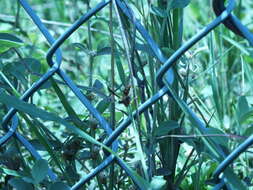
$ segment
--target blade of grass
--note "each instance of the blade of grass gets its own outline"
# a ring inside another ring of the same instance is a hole
[[[74,110],[71,106],[66,98],[57,84],[53,78],[51,79],[50,79],[52,86],[54,89],[63,106],[70,117],[73,118],[73,123],[80,129],[85,131],[84,128],[84,127],[88,127],[85,123],[81,121]]]
[[[130,50],[127,39],[127,34],[126,36],[125,30],[123,26],[123,22],[121,19],[117,5],[116,1],[114,0],[112,0],[112,1],[118,22],[119,22],[120,29],[122,37],[124,48],[126,52],[127,61],[130,72],[130,83],[133,89],[133,96],[136,109],[138,107],[137,92],[136,86],[134,82],[134,78],[133,69],[131,61],[131,55]],[[138,115],[137,120],[138,121],[133,120],[133,126],[135,135],[135,139],[137,147],[138,152],[140,153],[141,159],[142,168],[145,178],[145,179],[149,179],[147,170],[147,166],[145,162],[143,149],[142,148],[142,144],[141,139],[139,135],[140,131],[140,120]],[[129,110],[129,114],[132,114],[132,112],[133,111]],[[128,20],[125,21],[128,22]],[[138,129],[138,130],[135,129],[139,128]]]
[[[109,28],[110,34],[111,52],[111,87],[110,87],[113,92],[114,92],[115,88],[115,50],[115,46],[113,34],[114,34],[113,21],[113,5],[111,1],[110,4],[110,8],[109,6],[110,16]],[[116,112],[115,105],[115,97],[113,93],[111,96],[112,99],[110,108],[111,118],[110,117],[112,129],[113,131],[116,124],[116,119],[115,110]],[[113,187],[115,182],[114,177],[115,179],[114,167],[115,169],[114,163],[112,163],[110,169],[110,173],[109,175],[111,180],[109,180],[109,190],[113,190]],[[123,75],[122,77],[124,77]]]

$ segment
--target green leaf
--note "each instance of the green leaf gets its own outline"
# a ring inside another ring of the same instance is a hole
[[[221,36],[228,42],[237,48],[246,55],[248,55],[249,57],[250,54],[248,50],[246,49],[248,48],[246,48],[242,45],[236,41],[231,38],[228,37],[224,35]]]
[[[41,64],[39,60],[32,58],[24,58],[21,60],[21,64],[24,64],[28,67],[29,71],[33,72],[34,73],[40,73],[41,68]]]
[[[246,184],[242,181],[244,180],[241,180],[234,174],[233,169],[229,168],[228,168],[223,172],[225,173],[225,177],[228,179],[229,183],[228,185],[231,186],[231,189],[245,190],[249,188],[246,187]]]
[[[217,143],[226,147],[227,147],[228,143],[228,138],[223,136],[219,136],[215,137],[210,137],[210,139],[211,139]],[[220,135],[218,134],[223,135],[226,133],[224,133],[220,130],[216,128],[207,128],[207,133],[211,135],[211,134]]]
[[[19,43],[23,43],[23,41],[14,35],[13,34],[5,33],[0,33],[0,39],[2,40],[6,40],[15,42]]]
[[[253,135],[253,125],[249,125],[251,126],[248,126],[243,134],[243,136],[251,136],[252,133]]]
[[[100,80],[96,79],[93,85],[93,88],[95,88],[99,90],[104,90],[104,86],[102,82]]]
[[[243,114],[248,112],[250,108],[249,107],[248,102],[245,96],[241,96],[238,101],[238,109],[239,115],[243,115]]]
[[[241,96],[238,101],[237,111],[237,115],[239,122],[239,123],[243,123],[244,122],[250,117],[253,115],[253,108],[250,108],[249,105],[245,96]]]
[[[42,145],[38,139],[32,139],[34,140],[29,140],[29,144],[30,142],[31,144],[36,150],[41,151],[45,151],[46,150],[44,146],[43,147],[43,143]]]
[[[172,0],[170,1],[169,2],[169,9],[181,8],[185,8],[190,2],[190,0]]]
[[[136,50],[138,50],[148,54],[149,56],[154,57],[155,55],[153,52],[153,51],[150,47],[149,45],[144,43],[145,44],[137,43],[135,45]]]
[[[102,47],[102,48],[97,50],[96,55],[97,56],[107,55],[111,54],[111,47]]]
[[[97,104],[96,109],[102,114],[109,106],[111,102],[107,99],[109,98],[106,98],[102,100]]]
[[[167,16],[166,11],[167,10],[164,10],[158,7],[156,7],[153,5],[151,5],[151,13],[157,16],[164,18]]]
[[[80,128],[84,127],[77,121],[80,121],[74,109],[73,109],[68,101],[64,95],[62,91],[57,84],[53,78],[51,78],[51,81],[50,79],[53,88],[54,88],[55,91],[62,104],[69,116],[74,118],[73,121],[77,127],[78,126]]]
[[[61,182],[55,182],[54,184],[50,185],[50,186],[49,190],[70,190],[70,187],[65,184]]]
[[[36,160],[35,164],[32,169],[31,173],[34,180],[37,184],[41,182],[47,175],[49,169],[47,161],[42,159],[38,159],[40,160]]]
[[[246,77],[247,78],[249,83],[251,87],[252,90],[253,88],[253,82],[252,69],[248,63],[252,62],[253,60],[250,56],[244,56],[246,57],[245,60],[247,61],[243,61],[243,66],[245,71]]]
[[[2,53],[6,51],[11,48],[17,48],[23,45],[23,44],[22,40],[21,40],[15,36],[11,34],[5,33],[0,33],[0,53]]]
[[[163,47],[161,48],[162,50],[165,54],[165,55],[169,56],[173,54],[173,53],[176,51],[172,49],[167,47]]]
[[[161,125],[154,130],[154,132],[155,136],[159,136],[157,137],[161,136],[168,135],[168,134],[170,131],[175,129],[179,127],[179,124],[175,121],[168,121],[161,123]]]
[[[241,124],[248,120],[250,118],[252,118],[253,114],[253,109],[250,109],[249,111],[241,115],[239,121]]]
[[[117,56],[115,57],[116,61],[116,64],[119,75],[122,83],[125,85],[128,84],[126,82],[126,78],[124,69],[121,61],[119,56]]]
[[[43,110],[36,107],[35,105],[29,104],[23,101],[18,99],[18,98],[14,96],[10,96],[5,93],[2,91],[0,91],[0,102],[11,107],[13,107],[20,111],[24,112],[30,115],[31,116],[36,118],[40,118],[44,120],[57,121],[59,121],[59,118],[55,115],[47,112]]]
[[[32,190],[34,189],[32,185],[33,184],[28,183],[23,180],[19,178],[13,178],[8,181],[8,182],[11,186],[17,190]]]
[[[27,86],[26,73],[26,69],[24,64],[20,64],[20,62],[13,62],[11,63],[10,63],[5,66],[4,65],[3,72],[6,73],[13,75],[16,79],[17,79],[21,81],[23,85]]]
[[[2,167],[1,169],[4,171],[2,172],[8,175],[19,177],[20,177],[23,175],[17,171],[5,168]]]

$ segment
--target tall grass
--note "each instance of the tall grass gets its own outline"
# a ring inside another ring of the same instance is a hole
[[[208,182],[218,164],[216,143],[228,153],[252,133],[251,117],[243,118],[240,113],[249,111],[252,103],[252,83],[253,79],[251,75],[252,49],[248,47],[246,42],[229,31],[221,25],[189,50],[173,67],[176,78],[172,86],[174,99],[166,96],[136,118],[120,137],[120,147],[116,155],[138,174],[132,176],[152,189],[212,189]],[[143,39],[134,26],[118,8],[114,0],[109,5],[78,30],[63,46],[63,68],[71,77],[90,101],[115,129],[127,116],[132,117],[133,111],[159,90],[156,80],[156,74],[163,63],[156,60]],[[29,139],[32,144],[37,148],[63,182],[72,187],[82,176],[86,175],[103,160],[105,156],[99,143],[106,139],[106,135],[94,119],[62,81],[55,77],[34,95],[29,103],[34,104],[45,111],[55,113],[83,133],[89,135],[97,141],[87,142],[72,132],[66,131],[62,120],[44,121],[19,109],[20,122],[18,131]],[[19,97],[48,69],[45,59],[45,55],[49,47],[20,6],[12,1],[6,1],[5,5],[0,5],[2,11],[0,15],[0,32],[7,32],[17,36],[25,42],[20,48],[13,48],[0,54],[0,86],[5,93]],[[176,1],[150,0],[127,1],[134,12],[135,18],[143,24],[166,57],[170,57],[176,50],[214,18],[209,2],[197,0],[181,4]],[[53,184],[46,178],[40,184],[34,182],[31,173],[37,162],[23,147],[12,139],[0,150],[0,164],[4,167],[0,175],[1,188],[15,187],[7,177],[11,176],[37,188],[48,187]],[[53,35],[57,37],[65,31],[70,24],[99,1],[46,1],[37,0],[30,3],[44,20]],[[134,189],[135,185],[126,173],[116,164],[113,164],[85,185],[82,189]],[[251,151],[242,155],[234,164],[233,168],[235,175],[230,178],[236,182],[231,185],[248,184],[249,190],[252,177]],[[235,12],[251,29],[252,11],[253,5],[251,1],[238,1],[238,7]],[[192,109],[207,127],[207,134],[200,134],[196,128],[197,124],[193,122],[191,111]],[[0,119],[9,109],[5,102],[1,102]],[[12,167],[15,163],[10,157],[9,151],[19,159],[18,168]],[[3,163],[4,158],[9,163]]]

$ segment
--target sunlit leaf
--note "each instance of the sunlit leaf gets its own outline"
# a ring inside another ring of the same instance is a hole
[[[6,51],[11,48],[17,48],[23,45],[23,44],[22,40],[21,40],[15,36],[11,34],[5,33],[0,33],[0,53],[2,53]]]

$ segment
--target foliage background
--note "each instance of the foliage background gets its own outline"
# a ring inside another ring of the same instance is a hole
[[[115,127],[142,103],[158,90],[155,80],[155,74],[162,64],[155,60],[143,40],[124,16],[120,16],[127,39],[127,48],[122,39],[121,27],[113,5],[105,8],[93,17],[68,39],[61,48],[63,53],[63,62],[62,67],[109,122]],[[235,35],[221,25],[187,52],[174,69],[179,75],[174,87],[178,95],[207,123],[211,138],[230,152],[252,134],[253,129],[251,116],[252,112],[252,49],[246,41]],[[143,116],[139,117],[120,137],[121,145],[118,155],[132,168],[149,183],[153,189],[211,189],[207,182],[218,163],[206,150],[202,140],[197,134],[189,119],[174,101],[165,97]],[[43,187],[47,189],[60,184],[52,184],[43,172],[48,170],[47,161],[63,182],[71,186],[101,162],[103,154],[101,147],[90,143],[65,129],[61,123],[53,121],[46,121],[42,117],[32,114],[38,110],[28,106],[28,113],[24,110],[19,110],[20,122],[18,131],[26,136],[43,156],[44,161],[36,161],[14,138],[0,149],[0,163],[2,167],[0,175],[2,189],[26,187],[39,189]],[[50,47],[16,0],[5,1],[0,0],[0,32],[11,34],[22,40],[22,44],[6,50],[2,44],[0,48],[0,87],[6,93],[17,97],[25,92],[49,68],[44,57]],[[174,6],[168,1],[157,0],[153,1],[146,0],[134,1],[128,1],[136,16],[148,30],[163,52],[168,57],[183,43],[188,40],[215,17],[209,1],[192,0],[188,6],[189,1],[174,1]],[[55,114],[84,131],[101,142],[106,138],[105,134],[74,95],[56,75],[52,80],[36,93],[29,102],[44,110]],[[61,35],[70,25],[89,9],[100,1],[76,0],[72,1],[52,0],[33,0],[29,1],[37,14],[41,17],[55,39]],[[83,189],[134,189],[133,183],[118,166],[114,165],[104,171],[87,185]],[[234,171],[247,189],[252,189],[252,172],[253,162],[250,148],[233,165]],[[251,30],[253,2],[249,0],[237,1],[237,7],[234,12]],[[0,113],[0,119],[5,115],[10,105],[2,97]],[[131,57],[137,76],[132,74],[127,60]],[[129,56],[126,52],[131,52],[133,41],[136,41],[136,53]],[[37,179],[38,173],[42,173],[41,179]]]

